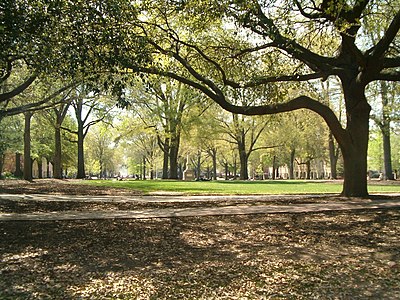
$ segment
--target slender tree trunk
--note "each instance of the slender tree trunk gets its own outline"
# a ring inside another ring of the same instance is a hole
[[[62,177],[62,162],[61,164],[62,157],[62,153],[61,134],[61,127],[56,125],[55,130],[55,136],[54,134],[55,140],[55,148],[53,170],[53,177],[57,179],[61,179]]]
[[[311,178],[311,161],[309,160],[305,163],[306,167],[306,179],[310,180]]]
[[[394,176],[392,166],[391,150],[390,127],[390,123],[391,121],[389,113],[390,108],[388,107],[389,103],[388,96],[388,86],[386,82],[380,82],[380,89],[382,100],[382,120],[380,128],[382,133],[383,141],[384,168],[384,180],[394,180]]]
[[[54,134],[55,140],[54,146],[55,150],[54,152],[53,167],[53,177],[58,179],[62,179],[63,176],[62,171],[62,146],[61,131],[61,127],[70,106],[70,103],[66,103],[68,104],[63,104],[53,109],[56,117],[55,118],[55,122],[54,126],[55,130]]]
[[[238,148],[240,164],[240,180],[248,180],[248,156],[246,152],[245,143],[243,142],[239,142],[238,144]]]
[[[296,149],[291,149],[290,157],[289,174],[289,179],[293,179],[295,178],[294,173],[295,156],[296,151],[294,150]]]
[[[84,179],[85,177],[85,173],[84,154],[84,138],[83,127],[79,126],[78,125],[77,145],[77,151],[78,161],[77,174],[76,178],[79,179]]]
[[[23,175],[25,180],[32,181],[33,177],[32,174],[32,170],[31,149],[31,121],[32,113],[30,112],[26,112],[24,113],[25,121],[24,142],[24,170]]]
[[[49,164],[50,166],[49,160],[50,159],[46,158],[46,178],[50,178],[50,168]]]
[[[394,176],[392,167],[391,152],[390,130],[390,128],[388,125],[389,128],[386,128],[382,130],[383,140],[383,144],[384,164],[384,179],[387,180],[394,180]]]
[[[233,165],[233,169],[234,175],[233,173],[234,179],[235,181],[237,178],[237,158],[235,153],[234,158]]]
[[[199,179],[200,179],[201,175],[201,151],[198,151],[197,157],[196,170],[196,178]]]
[[[213,172],[212,170],[213,174],[212,179],[215,180],[217,180],[217,149],[213,149],[212,151],[214,152],[212,152],[213,156],[212,154]]]
[[[37,162],[38,164],[38,178],[41,179],[43,178],[43,172],[42,168],[43,168],[42,158],[38,158]]]
[[[23,176],[23,171],[21,169],[21,153],[17,152],[15,154],[15,171],[14,176],[18,178],[22,178]]]
[[[337,179],[337,162],[338,158],[336,153],[336,149],[333,136],[331,132],[329,134],[329,142],[328,140],[329,146],[329,151],[330,165],[331,175],[331,179]]]
[[[224,164],[225,178],[225,180],[228,180],[228,175],[229,169],[228,164],[226,161]]]
[[[2,179],[3,167],[4,166],[5,154],[2,154],[0,158],[0,179]]]
[[[143,177],[142,175],[143,180],[146,180],[146,170],[147,172],[146,167],[146,158],[147,157],[143,156]]]
[[[276,157],[274,154],[273,158],[272,167],[272,179],[275,180],[276,178]]]
[[[163,145],[161,145],[159,144],[162,149],[163,153],[163,164],[162,179],[168,179],[169,177],[168,173],[169,159],[170,146],[169,148],[170,141],[169,138],[165,138]]]

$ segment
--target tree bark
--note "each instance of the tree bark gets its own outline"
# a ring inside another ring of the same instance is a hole
[[[0,158],[0,179],[2,179],[3,167],[5,158],[5,154],[2,154]]]
[[[311,178],[311,160],[309,160],[305,163],[306,167],[306,179],[310,180]]]
[[[394,176],[392,167],[391,152],[390,130],[390,127],[382,130],[383,142],[384,165],[384,179],[387,180],[394,180]]]
[[[146,167],[146,158],[147,157],[143,156],[143,177],[142,175],[143,180],[146,180],[146,170],[147,172]]]
[[[295,149],[291,149],[290,157],[289,174],[289,179],[295,179],[294,172],[295,157],[295,153],[296,153]]]
[[[178,158],[180,139],[180,133],[176,133],[178,134],[172,136],[170,142],[169,156],[170,168],[170,174],[169,178],[172,179],[178,179]]]
[[[43,172],[42,168],[43,168],[42,158],[39,157],[37,161],[38,165],[38,178],[41,179],[43,178]]]
[[[233,173],[234,178],[232,179],[236,180],[237,178],[237,164],[236,153],[234,156],[233,167],[233,171],[234,175]]]
[[[337,163],[338,157],[336,153],[336,146],[335,148],[334,138],[331,132],[329,134],[329,142],[328,140],[329,146],[329,153],[330,163],[331,179],[337,179]]]
[[[169,138],[165,138],[164,142],[162,143],[159,139],[159,143],[158,143],[163,153],[163,164],[162,179],[168,179],[169,175],[168,177],[169,156],[169,146],[170,142]]]
[[[212,153],[213,153],[212,157],[213,167],[213,174],[212,178],[213,180],[217,180],[217,149],[214,148]]]
[[[366,99],[365,96],[364,86],[360,84],[347,84],[342,82],[344,94],[346,100],[347,120],[347,126],[346,131],[349,137],[348,142],[344,143],[338,141],[341,148],[344,162],[344,168],[345,172],[344,177],[344,182],[342,195],[348,197],[364,197],[368,196],[367,183],[367,156],[369,136],[369,116],[371,108]]]
[[[21,169],[21,153],[16,152],[15,155],[15,171],[14,176],[18,178],[24,177],[23,176],[23,171]]]
[[[239,143],[241,144],[238,144],[239,155],[240,165],[240,180],[248,180],[248,157],[246,151],[245,146],[243,143]]]
[[[33,177],[32,174],[32,170],[31,149],[31,121],[32,113],[30,112],[25,112],[24,115],[25,119],[24,138],[24,170],[23,175],[25,180],[30,181],[32,181]]]
[[[82,120],[83,106],[83,100],[79,98],[77,102],[74,106],[77,122],[77,154],[78,158],[77,167],[77,174],[76,178],[79,179],[84,179],[86,176],[85,172],[84,151],[84,141],[85,135],[84,130],[84,120]]]
[[[61,164],[62,157],[62,153],[61,134],[61,130],[60,126],[55,125],[55,132],[54,136],[55,138],[55,142],[54,146],[55,146],[53,172],[53,177],[57,179],[61,179],[62,177],[62,162]]]
[[[272,179],[275,180],[276,178],[276,157],[274,154],[273,158],[272,167]]]
[[[381,91],[380,89],[382,100],[382,120],[380,128],[382,133],[383,143],[384,167],[384,180],[394,180],[394,176],[392,166],[391,149],[390,126],[391,118],[390,120],[389,110],[390,108],[388,107],[389,103],[388,96],[388,87],[386,82],[381,82],[380,85]]]

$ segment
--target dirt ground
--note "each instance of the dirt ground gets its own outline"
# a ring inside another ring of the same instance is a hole
[[[138,220],[44,221],[0,221],[0,299],[400,299],[400,209],[395,209],[370,210],[315,213],[171,218]],[[39,203],[32,203],[28,201],[14,207],[7,201],[2,203],[1,209],[11,212],[70,210],[78,208],[83,210],[100,208],[72,201],[63,208],[61,203],[49,201],[44,207]],[[76,194],[85,192],[93,195],[113,193],[109,190],[90,190],[86,187]],[[28,184],[5,188],[9,192],[33,188]],[[50,192],[72,189],[57,183]],[[330,201],[329,196],[301,201]],[[100,206],[101,209],[128,209],[117,206]],[[300,199],[285,197],[284,203]]]
[[[21,194],[37,193],[40,194],[59,194],[82,195],[139,195],[141,192],[125,189],[119,189],[102,187],[98,187],[87,185],[74,184],[74,179],[63,180],[51,179],[41,179],[39,180],[35,180],[31,182],[23,180],[0,180],[0,193]]]

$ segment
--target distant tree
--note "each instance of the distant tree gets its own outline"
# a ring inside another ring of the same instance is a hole
[[[80,179],[85,178],[86,174],[85,173],[84,146],[84,140],[91,126],[92,126],[102,121],[105,121],[114,106],[112,103],[111,107],[108,102],[100,102],[108,97],[102,98],[102,94],[97,94],[97,89],[87,85],[79,85],[71,95],[71,106],[73,107],[77,124],[76,130],[63,126],[62,128],[75,135],[78,152],[77,173],[76,178]]]
[[[3,167],[6,153],[9,152],[14,153],[22,150],[23,140],[23,123],[19,115],[13,117],[7,118],[0,120],[0,125],[2,129],[0,132],[0,178],[2,178]]]

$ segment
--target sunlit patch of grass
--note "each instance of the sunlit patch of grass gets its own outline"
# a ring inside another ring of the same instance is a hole
[[[166,180],[126,180],[122,181],[110,180],[89,180],[79,182],[85,184],[105,187],[130,189],[140,191],[145,194],[158,193],[172,193],[196,195],[202,194],[235,195],[279,194],[313,194],[340,193],[342,189],[342,181],[316,181],[294,180],[286,180],[244,181],[188,181]],[[385,193],[389,192],[393,193],[400,192],[400,185],[370,185],[369,188],[370,193]]]

